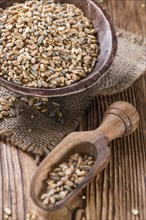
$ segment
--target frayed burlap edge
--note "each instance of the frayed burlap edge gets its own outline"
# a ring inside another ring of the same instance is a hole
[[[112,86],[107,86],[105,85],[105,81],[108,81],[110,77],[110,70],[112,71],[113,66],[110,67],[110,68],[105,75],[101,78],[100,79],[98,83],[97,81],[96,87],[96,91],[95,93],[94,91],[92,96],[94,97],[96,92],[97,95],[112,95],[118,92],[121,92],[129,88],[139,77],[145,73],[146,69],[146,39],[141,36],[139,36],[130,32],[126,31],[122,29],[117,28],[117,32],[116,33],[118,38],[121,37],[136,45],[143,47],[143,48],[141,51],[141,57],[134,63],[132,68],[128,72],[126,77],[121,78],[119,82],[116,85]]]
[[[49,153],[65,136],[76,129],[81,119],[86,108],[88,107],[92,100],[92,98],[99,94],[106,95],[113,94],[117,92],[122,91],[132,85],[133,82],[137,79],[144,73],[146,65],[145,57],[146,51],[144,48],[145,42],[142,38],[130,33],[126,32],[122,30],[118,30],[117,34],[119,38],[125,39],[134,44],[141,46],[141,57],[135,62],[130,70],[126,75],[126,78],[122,78],[118,83],[113,86],[108,84],[108,81],[110,81],[110,72],[114,67],[114,63],[111,67],[103,77],[103,78],[98,81],[97,84],[83,92],[75,95],[66,96],[61,98],[49,98],[48,109],[50,109],[52,101],[58,102],[62,105],[62,109],[64,116],[64,123],[63,125],[57,122],[36,110],[30,107],[25,103],[19,100],[15,102],[14,110],[15,114],[12,118],[8,118],[4,119],[1,123],[0,133],[0,137],[6,139],[12,144],[27,152],[32,154],[35,159],[37,163]],[[0,88],[0,93],[2,97],[7,97],[13,95],[13,93],[3,88]],[[30,118],[31,115],[34,115],[35,120],[31,121]],[[28,134],[28,128],[31,128],[33,132]],[[19,109],[24,109],[24,112],[20,113]]]

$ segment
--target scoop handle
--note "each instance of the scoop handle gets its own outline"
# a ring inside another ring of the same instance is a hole
[[[114,103],[109,106],[104,114],[102,122],[100,126],[97,130],[102,132],[104,136],[108,139],[108,143],[109,142],[114,139],[119,137],[131,134],[138,126],[139,122],[139,116],[137,111],[135,107],[129,103],[124,101],[119,101]]]

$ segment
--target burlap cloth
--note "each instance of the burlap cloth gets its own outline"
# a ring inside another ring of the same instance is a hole
[[[48,154],[65,136],[76,129],[80,121],[85,110],[92,100],[97,94],[108,95],[116,93],[122,91],[132,85],[132,83],[144,73],[146,69],[146,53],[145,42],[141,38],[130,33],[126,32],[122,30],[118,30],[117,34],[118,36],[118,49],[116,57],[114,63],[102,79],[89,89],[76,95],[72,95],[59,98],[49,98],[48,107],[49,110],[52,109],[52,102],[60,103],[63,116],[64,123],[62,124],[48,117],[48,115],[41,113],[37,110],[30,107],[24,102],[17,99],[15,102],[15,109],[14,107],[15,116],[0,120],[0,137],[6,137],[13,144],[23,150],[32,154],[36,161],[37,162]],[[0,88],[0,97],[6,97],[11,96],[13,93],[1,87]],[[35,118],[31,119],[32,114]]]

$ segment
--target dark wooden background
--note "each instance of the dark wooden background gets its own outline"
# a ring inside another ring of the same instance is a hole
[[[33,159],[23,152],[14,147],[0,141],[0,220],[4,220],[4,208],[9,207],[12,211],[12,216],[8,219],[17,220],[22,220],[26,219],[26,213],[31,212],[29,211],[36,213],[36,219],[61,220],[69,220],[73,219],[80,220],[138,220],[138,219],[142,220],[146,219],[146,133],[146,75],[144,75],[130,88],[122,93],[107,97],[100,96],[93,100],[92,104],[86,112],[80,124],[79,129],[82,130],[93,129],[97,127],[101,121],[102,116],[104,111],[108,105],[117,100],[125,100],[135,105],[140,115],[140,120],[141,118],[139,129],[132,135],[128,137],[115,140],[110,144],[111,154],[111,160],[109,165],[101,174],[98,179],[96,178],[91,182],[75,200],[63,208],[53,213],[48,213],[41,210],[36,207],[30,198],[29,189],[31,178],[36,168],[37,168]],[[102,0],[101,3],[105,8],[107,8],[117,26],[138,34],[144,37],[146,33],[146,2],[143,0]],[[134,209],[138,210],[138,214],[134,215],[131,211]]]

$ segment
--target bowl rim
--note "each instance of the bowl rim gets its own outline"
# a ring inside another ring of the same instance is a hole
[[[105,9],[98,3],[94,0],[89,0],[99,8],[107,20],[110,27],[111,33],[112,46],[110,54],[106,63],[100,69],[99,67],[99,71],[92,75],[89,74],[89,76],[87,79],[86,77],[75,83],[68,86],[61,87],[57,88],[37,88],[27,87],[15,84],[4,79],[0,77],[0,85],[1,85],[10,90],[16,93],[18,93],[22,95],[32,96],[39,97],[58,97],[65,96],[82,92],[88,88],[92,87],[95,84],[106,74],[106,72],[110,67],[113,63],[117,50],[117,41],[116,30],[113,22],[110,15],[109,14],[106,9]]]

